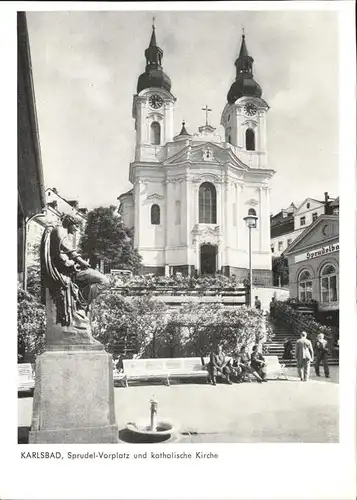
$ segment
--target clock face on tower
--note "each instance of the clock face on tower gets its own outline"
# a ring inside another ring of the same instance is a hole
[[[243,110],[245,114],[245,115],[249,116],[253,116],[255,115],[257,111],[257,107],[252,103],[248,103],[244,106]]]
[[[159,109],[163,104],[163,100],[161,96],[156,94],[150,96],[149,101],[150,106],[154,109]]]

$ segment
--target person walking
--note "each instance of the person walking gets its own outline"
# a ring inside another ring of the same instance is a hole
[[[313,348],[310,340],[307,339],[307,333],[303,330],[300,335],[300,339],[296,343],[295,351],[295,355],[297,363],[297,368],[299,376],[302,381],[306,381],[309,379],[310,369],[310,365],[314,357]]]
[[[260,301],[258,296],[255,296],[255,307],[257,310],[261,310],[261,301]]]
[[[284,344],[283,360],[289,360],[293,359],[293,352],[294,348],[293,347],[293,343],[291,338],[286,338]]]
[[[324,337],[323,333],[318,334],[317,339],[315,346],[315,353],[316,357],[315,364],[315,370],[316,376],[320,377],[320,365],[322,362],[324,369],[325,378],[329,378],[330,374],[329,375],[328,356],[329,352],[327,340]]]

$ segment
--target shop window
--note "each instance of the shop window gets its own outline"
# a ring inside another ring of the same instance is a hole
[[[318,217],[318,213],[316,212],[315,211],[312,215],[312,222],[316,221]]]
[[[161,134],[160,128],[160,124],[157,122],[153,122],[152,121],[150,133],[151,132],[150,136],[150,140],[151,144],[156,145],[160,145],[160,132]]]
[[[214,185],[208,182],[206,182],[200,185],[199,192],[199,223],[216,224],[216,190]]]
[[[300,226],[305,226],[306,224],[306,217],[304,216],[302,217],[300,217]]]
[[[159,225],[160,223],[160,208],[157,204],[153,204],[151,208],[151,224],[154,225]]]
[[[311,273],[307,270],[303,270],[300,274],[298,280],[298,297],[301,302],[306,302],[312,299],[312,278]]]
[[[324,303],[336,302],[338,300],[337,287],[337,275],[335,266],[331,264],[326,264],[321,271],[320,279],[321,301]]]

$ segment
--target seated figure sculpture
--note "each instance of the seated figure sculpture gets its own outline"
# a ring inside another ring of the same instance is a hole
[[[92,337],[90,315],[92,302],[98,295],[109,286],[109,280],[100,272],[91,268],[88,262],[83,259],[72,244],[71,237],[77,230],[79,223],[72,215],[63,215],[61,226],[49,226],[45,229],[41,243],[41,268],[43,289],[47,312],[47,330],[46,343],[48,349],[64,346],[90,346],[98,349],[104,347]]]

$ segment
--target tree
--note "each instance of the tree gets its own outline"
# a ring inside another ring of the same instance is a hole
[[[80,246],[83,256],[89,259],[91,266],[95,268],[101,260],[106,265],[112,268],[130,269],[135,272],[139,270],[141,265],[141,257],[135,248],[133,248],[131,231],[123,224],[121,217],[117,213],[116,207],[112,206],[108,207],[99,207],[88,213],[86,228],[80,242]]]
[[[273,273],[274,285],[279,286],[289,285],[289,275],[288,260],[285,256],[281,255],[281,256],[272,258],[272,269]]]
[[[46,317],[45,306],[40,303],[34,296],[18,287],[18,306],[17,310],[18,326],[18,362],[31,362],[33,363],[37,354],[41,354],[44,350],[45,345]]]

